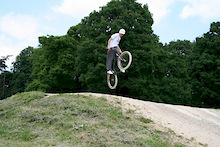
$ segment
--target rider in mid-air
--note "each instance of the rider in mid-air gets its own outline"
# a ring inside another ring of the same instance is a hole
[[[122,53],[121,48],[120,50],[119,43],[120,41],[122,36],[125,35],[125,31],[124,29],[120,29],[119,32],[120,33],[117,33],[113,34],[109,40],[108,41],[108,46],[107,48],[108,50],[106,63],[107,69],[107,73],[109,74],[113,74],[112,67],[112,62],[114,57],[117,51],[117,53]],[[125,71],[126,70],[122,70],[120,71],[124,73]]]

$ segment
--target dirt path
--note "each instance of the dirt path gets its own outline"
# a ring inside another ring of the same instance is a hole
[[[130,98],[123,97],[104,94],[90,93],[78,93],[84,95],[90,95],[98,97],[106,97],[110,102],[115,100],[120,101],[123,110],[135,110],[135,113],[139,114],[154,121],[156,123],[172,130],[177,134],[189,139],[195,140],[197,142],[201,143],[210,147],[220,147],[220,110],[208,109],[197,108],[184,106],[164,104],[137,100]]]

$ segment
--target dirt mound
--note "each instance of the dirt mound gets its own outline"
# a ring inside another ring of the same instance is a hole
[[[98,97],[103,97],[107,98],[107,100],[111,102],[116,100],[120,102],[124,111],[129,110],[134,110],[136,113],[152,120],[156,123],[164,127],[169,128],[175,132],[176,134],[203,144],[203,145],[207,145],[211,147],[218,147],[220,144],[220,110],[210,109],[197,108],[177,105],[173,105],[143,101],[137,100],[130,98],[123,97],[104,94],[90,93],[78,93],[84,95],[90,95]]]

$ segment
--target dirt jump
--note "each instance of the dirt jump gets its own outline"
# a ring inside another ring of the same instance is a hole
[[[92,93],[77,93],[83,95],[91,95],[97,97],[104,97],[110,102],[116,101],[120,101],[123,111],[132,110],[139,115],[141,115],[154,121],[157,125],[161,125],[163,127],[168,128],[174,131],[178,135],[188,139],[193,140],[206,146],[211,147],[220,147],[220,110],[199,108],[185,106],[165,104],[138,100],[130,98],[123,97],[104,94]]]

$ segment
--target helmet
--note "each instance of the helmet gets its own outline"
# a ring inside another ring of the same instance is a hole
[[[124,35],[126,31],[124,30],[126,29],[121,29],[120,28],[119,33]]]

